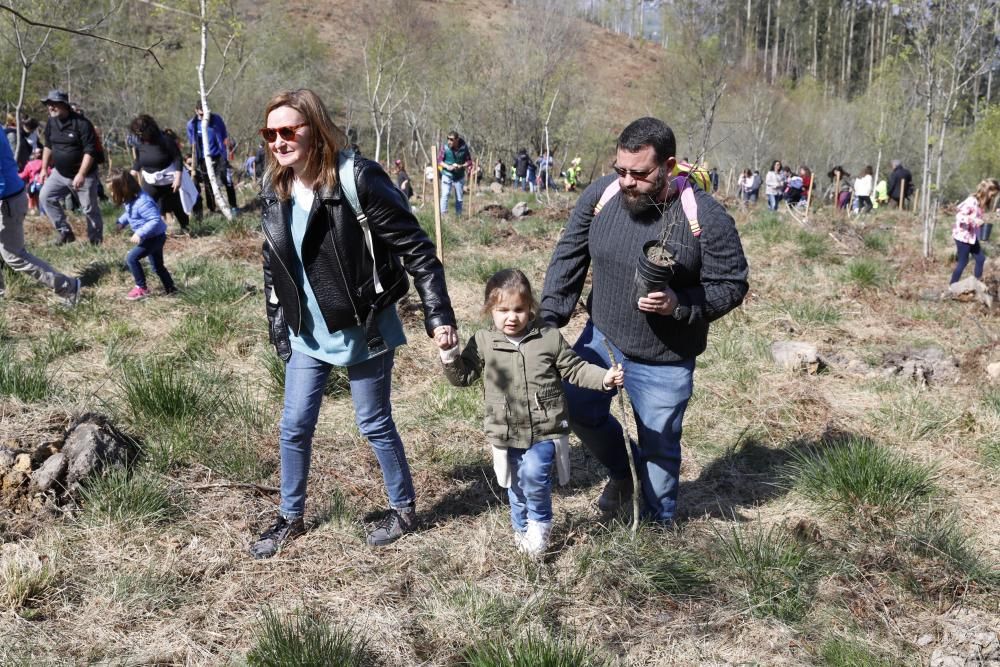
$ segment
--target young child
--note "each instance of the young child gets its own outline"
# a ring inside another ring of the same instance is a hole
[[[147,288],[145,276],[140,260],[148,255],[150,264],[162,283],[165,294],[172,294],[177,291],[171,276],[163,263],[163,247],[166,240],[167,227],[154,200],[142,190],[138,182],[127,170],[117,170],[111,181],[111,199],[117,205],[124,205],[124,212],[117,222],[119,228],[129,226],[133,232],[131,240],[136,246],[127,254],[126,261],[135,281],[135,287],[125,296],[129,300],[138,300],[149,296],[150,292]]]
[[[504,269],[491,277],[486,284],[483,312],[492,315],[493,329],[476,331],[459,356],[458,345],[445,350],[445,341],[437,341],[446,376],[454,386],[468,386],[483,374],[485,391],[485,429],[493,448],[494,467],[499,484],[508,489],[515,545],[519,551],[537,559],[546,551],[552,523],[552,465],[556,464],[560,484],[569,481],[568,418],[562,380],[585,388],[608,391],[623,384],[624,374],[620,367],[609,369],[585,362],[572,351],[557,329],[541,326],[535,320],[538,310],[527,276],[517,269]]]
[[[32,151],[30,160],[26,163],[24,168],[19,174],[20,178],[26,183],[28,189],[29,205],[28,213],[34,215],[39,213],[39,196],[42,186],[41,178],[42,164],[42,149],[37,148]],[[47,171],[46,176],[51,173],[51,166]]]

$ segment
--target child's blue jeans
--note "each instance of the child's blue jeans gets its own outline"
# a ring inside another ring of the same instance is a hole
[[[510,469],[511,485],[508,491],[511,510],[512,527],[516,532],[525,533],[528,519],[533,521],[547,523],[552,521],[552,472],[556,450],[554,441],[547,440],[533,444],[528,450],[509,447],[507,453]]]
[[[140,262],[143,257],[148,257],[151,266],[159,278],[165,291],[169,293],[175,291],[175,285],[169,272],[163,264],[163,249],[166,239],[166,235],[162,234],[157,236],[141,240],[127,255],[126,262],[137,287],[146,288],[146,277]]]

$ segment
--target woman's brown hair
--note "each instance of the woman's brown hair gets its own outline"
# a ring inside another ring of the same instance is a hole
[[[489,278],[485,288],[483,313],[488,315],[506,294],[516,294],[529,304],[531,316],[536,317],[539,310],[539,305],[534,296],[527,276],[521,271],[515,268],[510,268],[499,271]]]
[[[988,178],[981,181],[978,186],[975,196],[981,209],[986,210],[991,201],[1000,191],[1000,182],[994,178]]]
[[[271,111],[280,107],[288,107],[296,110],[302,115],[311,133],[311,144],[307,155],[304,173],[314,179],[314,189],[331,188],[337,185],[338,152],[347,145],[347,137],[341,129],[335,125],[320,97],[312,90],[305,88],[278,93],[268,102],[264,114],[264,127]],[[278,164],[272,152],[266,151],[264,179],[282,201],[290,199],[294,173],[291,168]]]
[[[130,172],[122,169],[117,169],[112,175],[110,186],[111,199],[115,205],[122,205],[135,199],[141,191],[140,185]]]

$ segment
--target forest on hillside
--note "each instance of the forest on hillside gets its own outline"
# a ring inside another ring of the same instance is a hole
[[[676,128],[680,154],[718,167],[723,176],[745,167],[764,169],[775,157],[824,173],[836,163],[857,174],[868,163],[883,171],[892,157],[902,159],[915,174],[925,216],[938,202],[963,196],[984,175],[1000,173],[1000,121],[997,35],[999,0],[803,0],[730,0],[686,3],[661,0],[510,0],[505,3],[378,0],[359,9],[345,2],[257,3],[244,0],[98,0],[9,0],[0,16],[0,96],[7,111],[40,116],[39,96],[52,87],[64,88],[100,126],[112,147],[122,145],[127,121],[140,112],[152,113],[164,126],[179,127],[190,117],[196,96],[202,10],[208,37],[206,76],[210,103],[226,120],[241,155],[252,151],[264,101],[278,89],[305,85],[318,89],[367,154],[378,159],[400,156],[422,163],[449,128],[459,130],[484,160],[512,154],[523,145],[537,153],[550,146],[558,163],[582,155],[586,177],[604,170],[615,133],[630,120],[645,113],[660,116]],[[139,50],[92,38],[96,34],[154,51],[156,60]],[[74,29],[84,35],[30,25],[30,21]]]

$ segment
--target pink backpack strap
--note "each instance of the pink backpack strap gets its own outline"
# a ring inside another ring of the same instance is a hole
[[[685,175],[681,175],[674,180],[680,188],[680,193],[682,208],[688,221],[692,234],[696,237],[700,237],[701,229],[698,220],[697,204],[693,188]],[[608,201],[620,192],[619,180],[615,179],[606,187],[594,208],[593,215],[596,217]]]
[[[615,179],[606,187],[594,208],[594,217],[598,214],[607,202],[616,195],[620,191],[620,187],[618,179]]]

